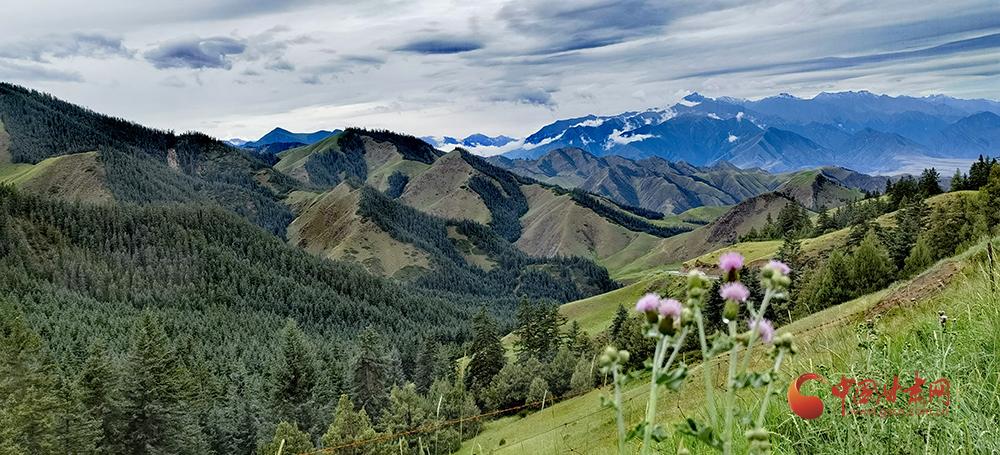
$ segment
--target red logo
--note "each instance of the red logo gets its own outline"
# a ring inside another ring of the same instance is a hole
[[[801,395],[800,390],[803,383],[809,380],[818,379],[827,384],[824,378],[815,373],[807,373],[800,376],[790,384],[788,391],[788,402],[793,412],[803,418],[809,420],[815,419],[822,415],[824,410],[824,405],[822,400],[815,396]]]

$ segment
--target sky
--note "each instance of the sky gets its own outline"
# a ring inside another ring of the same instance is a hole
[[[101,0],[0,0],[0,80],[47,92],[95,111],[174,132],[198,130],[219,138],[256,139],[277,126],[300,133],[354,126],[388,129],[417,136],[466,136],[474,133],[523,137],[558,119],[666,107],[693,91],[712,97],[729,96],[755,99],[784,92],[807,98],[824,91],[867,90],[878,94],[1000,99],[1000,2],[993,0],[900,1],[776,0],[602,0],[406,1],[384,0]]]

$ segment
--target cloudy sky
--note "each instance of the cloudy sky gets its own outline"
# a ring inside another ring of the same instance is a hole
[[[276,126],[300,132],[358,126],[385,128],[420,136],[465,136],[475,132],[522,137],[555,120],[589,114],[605,115],[671,105],[692,90],[708,96],[764,97],[784,92],[808,98],[822,91],[860,90],[918,96],[941,93],[958,97],[1000,99],[1000,2],[993,0],[898,1],[776,0],[593,0],[571,1],[534,0],[414,1],[374,0],[101,0],[0,0],[0,80],[35,88],[101,112],[155,127],[178,131],[199,130],[220,138],[257,138]]]

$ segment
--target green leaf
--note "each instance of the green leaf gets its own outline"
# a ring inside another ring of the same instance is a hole
[[[669,372],[661,374],[656,381],[658,385],[664,385],[674,391],[678,391],[681,385],[687,376],[688,370],[688,366],[682,363]]]
[[[708,338],[712,340],[712,346],[708,352],[708,359],[714,358],[714,357],[723,352],[730,350],[734,345],[731,337],[719,331],[715,331],[717,332]]]
[[[601,407],[605,407],[612,408],[617,410],[618,408],[617,404],[613,401],[609,400],[605,397],[603,395],[599,397]]]
[[[685,422],[679,425],[678,430],[680,433],[695,437],[711,447],[721,451],[724,448],[722,442],[716,434],[713,428],[708,425],[700,426],[692,419],[688,418]]]
[[[645,427],[648,423],[644,421],[638,425],[634,428],[629,430],[625,436],[626,441],[630,440],[640,435],[644,435]]]
[[[769,371],[758,373],[747,373],[734,378],[733,383],[736,388],[740,389],[750,387],[762,387],[771,381],[771,376]]]
[[[651,432],[651,436],[654,441],[659,442],[665,441],[670,439],[670,436],[664,428],[660,425],[656,425]]]

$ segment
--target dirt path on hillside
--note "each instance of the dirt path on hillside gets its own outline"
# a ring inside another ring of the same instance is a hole
[[[945,264],[938,270],[932,273],[918,277],[906,287],[898,289],[875,305],[866,312],[866,317],[870,318],[884,314],[894,308],[905,308],[913,306],[917,303],[944,289],[954,278],[961,269],[961,264],[956,262],[950,262]]]

